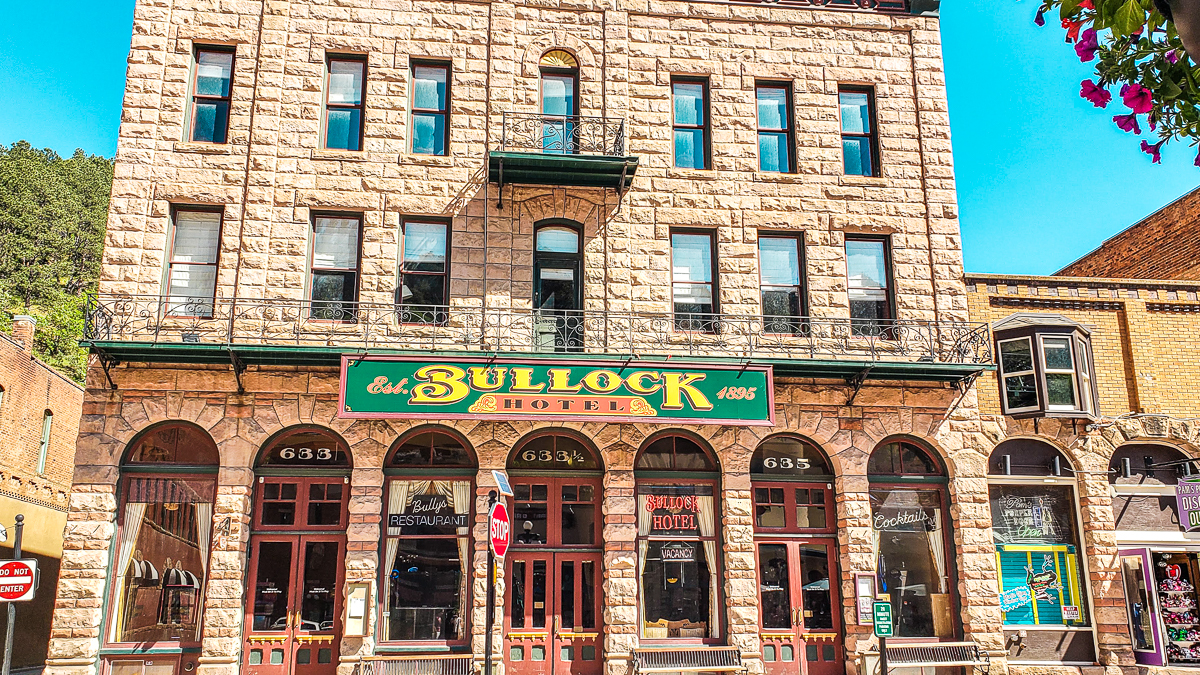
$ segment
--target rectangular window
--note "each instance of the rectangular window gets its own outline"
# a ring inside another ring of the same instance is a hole
[[[415,154],[448,155],[449,139],[448,108],[450,72],[450,64],[440,63],[414,62],[412,66],[412,81],[411,120],[412,138],[411,151]]]
[[[312,302],[311,314],[313,318],[337,321],[355,321],[354,304],[357,298],[361,219],[354,216],[336,216],[324,215],[313,218],[311,279],[310,298]]]
[[[218,210],[203,210],[177,207],[174,212],[171,249],[167,267],[167,294],[166,315],[177,316],[212,317],[213,311],[222,218],[222,212]]]
[[[712,232],[680,231],[671,231],[672,263],[672,294],[676,329],[692,331],[715,331],[718,308],[716,300],[714,240]]]
[[[46,410],[44,414],[43,427],[39,450],[38,467],[37,472],[40,476],[45,474],[51,435],[53,415],[51,411]]]
[[[878,145],[873,89],[866,87],[840,87],[839,93],[844,169],[845,175],[879,176]]]
[[[759,234],[759,255],[762,311],[765,331],[775,333],[795,333],[801,330],[799,319],[804,313],[804,295],[802,285],[803,252],[800,237],[788,235],[765,235]]]
[[[358,151],[362,149],[364,89],[366,61],[361,58],[340,56],[328,58],[327,67],[325,126],[325,148]]]
[[[999,341],[1000,369],[1006,414],[1036,409],[1039,407],[1032,345],[1030,337]]]
[[[888,240],[878,238],[862,238],[847,236],[845,243],[847,262],[848,295],[852,328],[855,335],[883,335],[890,330],[890,325],[894,315],[890,282],[890,260]]]
[[[196,49],[192,87],[192,98],[191,141],[224,144],[227,138],[234,56],[234,50],[226,48],[201,47]]]
[[[640,483],[637,488],[638,510],[638,553],[640,560],[640,593],[643,637],[649,639],[699,639],[720,637],[720,576],[712,484],[665,485]],[[684,504],[683,509],[655,508],[655,502]]]
[[[1053,337],[1041,337],[1041,344],[1044,360],[1048,410],[1076,410],[1078,398],[1076,392],[1075,371],[1073,353],[1072,340],[1069,336]]]
[[[467,585],[470,561],[468,517],[474,496],[470,481],[435,480],[390,480],[388,487],[384,569],[388,580],[387,612],[382,623],[383,640],[437,640],[455,642],[469,639],[466,623],[469,616]]]
[[[1089,356],[1088,342],[1082,339],[1076,338],[1075,343],[1079,377],[1079,391],[1081,404],[1079,408],[1084,411],[1095,414],[1096,412],[1093,402],[1091,363]]]
[[[448,251],[449,224],[445,222],[404,221],[402,226],[403,234],[399,297],[398,302],[401,306],[401,323],[440,323],[445,321],[449,296]]]
[[[766,172],[793,172],[791,156],[792,141],[791,86],[785,83],[759,83],[756,87],[759,162],[760,170]]]
[[[672,80],[674,150],[674,166],[681,168],[704,169],[709,168],[708,131],[709,122],[708,99],[708,84],[707,80],[683,79]]]

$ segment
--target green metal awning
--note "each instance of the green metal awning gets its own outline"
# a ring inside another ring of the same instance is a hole
[[[512,183],[525,184],[614,188],[622,191],[629,188],[638,165],[638,156],[611,156],[490,151],[489,156],[489,181],[502,185]]]
[[[357,350],[350,347],[258,345],[206,343],[199,344],[99,341],[82,342],[110,365],[122,362],[142,362],[168,364],[231,364],[239,372],[246,365],[274,365],[339,367],[342,355],[401,356],[433,359],[469,356],[503,359],[541,359],[592,360],[613,363],[640,361],[692,364],[773,366],[776,377],[888,381],[960,382],[987,370],[995,370],[995,365],[954,363],[808,359],[760,357],[746,358],[649,355],[644,358],[614,354],[591,354],[575,352],[505,352],[383,349]]]

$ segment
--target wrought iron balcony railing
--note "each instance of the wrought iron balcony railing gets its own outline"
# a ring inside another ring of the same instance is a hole
[[[380,303],[321,303],[284,299],[202,299],[104,295],[89,297],[85,331],[85,341],[168,344],[265,345],[339,348],[349,350],[391,349],[517,353],[565,352],[586,355],[788,358],[985,365],[992,363],[992,343],[987,323],[892,320],[879,322],[831,318],[712,314],[639,313],[444,306],[402,306]]]
[[[558,155],[593,155],[615,157],[625,156],[626,150],[625,124],[623,119],[579,116],[505,112],[503,116],[500,152],[523,152]]]

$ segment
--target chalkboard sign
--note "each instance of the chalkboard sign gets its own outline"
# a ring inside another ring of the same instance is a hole
[[[1074,523],[1075,513],[1073,491],[1070,486],[1032,486],[992,485],[990,493],[994,539],[997,544],[1043,544],[1047,545],[1066,544],[1077,545]]]

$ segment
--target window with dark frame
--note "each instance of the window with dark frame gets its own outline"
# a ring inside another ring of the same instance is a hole
[[[714,248],[714,234],[710,232],[687,230],[671,230],[672,294],[676,330],[715,332],[717,327],[716,316],[718,312]]]
[[[762,234],[758,236],[761,296],[764,332],[795,334],[803,329],[800,319],[806,312],[806,300],[803,285],[803,274],[804,256],[801,235]]]
[[[847,287],[852,330],[854,335],[887,337],[894,333],[892,325],[895,317],[892,295],[890,250],[889,241],[885,238],[857,237],[847,235],[845,241],[847,276]]]
[[[702,79],[679,78],[671,80],[672,92],[674,151],[674,166],[678,168],[709,169],[709,116],[708,81]]]
[[[875,111],[874,90],[870,87],[839,87],[839,99],[844,167],[845,175],[879,176],[877,121]]]
[[[1004,414],[1022,417],[1054,416],[1067,417],[1092,417],[1098,415],[1090,338],[1085,329],[1067,318],[1056,315],[1018,314],[996,323],[994,327],[999,370],[997,377]]]
[[[327,63],[325,120],[325,148],[358,151],[362,149],[363,128],[364,88],[366,69],[365,58],[345,56],[329,56]]]
[[[190,141],[223,144],[227,142],[228,125],[231,100],[231,89],[234,59],[234,48],[196,47],[192,86]]]
[[[333,321],[354,321],[358,317],[355,308],[358,290],[358,275],[360,252],[361,217],[346,215],[315,215],[312,221],[312,244],[310,294],[312,318]]]
[[[793,133],[792,128],[792,104],[791,86],[787,83],[756,83],[756,92],[759,163],[759,171],[788,173],[794,171],[792,160]]]
[[[175,207],[173,215],[172,239],[166,274],[167,288],[165,313],[171,316],[211,317],[213,312],[222,220],[222,209],[212,209]]]
[[[400,306],[400,318],[402,323],[443,323],[446,319],[447,307],[449,299],[449,260],[448,256],[450,227],[446,221],[407,219],[402,222],[402,256],[400,270],[400,284],[397,301]]]
[[[413,83],[411,105],[412,136],[411,153],[443,156],[448,154],[449,142],[448,103],[449,99],[450,65],[446,63],[414,61],[412,65],[412,79]]]

